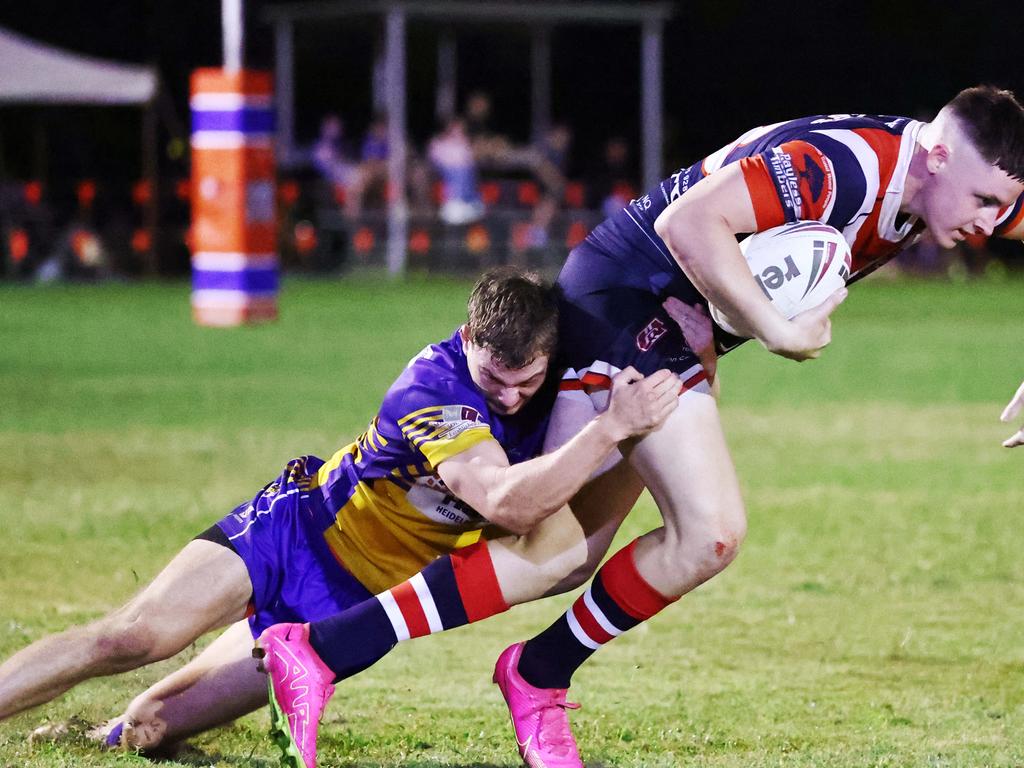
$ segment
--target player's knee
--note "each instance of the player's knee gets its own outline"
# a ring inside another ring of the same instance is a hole
[[[735,559],[746,534],[746,519],[741,510],[729,510],[718,516],[712,523],[704,528],[702,535],[698,536],[699,558],[705,569],[713,575],[721,571]]]
[[[722,563],[723,568],[735,559],[745,538],[747,530],[746,514],[741,504],[737,509],[729,510],[727,514],[722,515],[711,532],[713,540],[711,547],[714,560]]]
[[[565,572],[560,579],[549,588],[546,595],[555,595],[575,590],[588,583],[596,571],[600,561],[600,557],[593,559],[588,558],[578,562],[574,568]]]
[[[147,621],[138,615],[126,614],[122,612],[102,620],[97,628],[94,639],[95,655],[116,670],[128,670],[167,657],[161,646],[160,633]]]
[[[711,516],[698,523],[667,531],[661,553],[667,573],[678,572],[680,576],[680,586],[687,589],[711,578],[726,568],[736,557],[746,534],[746,521],[741,509]]]

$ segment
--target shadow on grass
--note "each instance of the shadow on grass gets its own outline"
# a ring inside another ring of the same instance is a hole
[[[245,755],[238,754],[226,755],[214,750],[206,751],[193,747],[189,747],[173,757],[163,757],[151,756],[150,760],[156,765],[169,764],[207,768],[212,765],[246,766],[253,768],[278,768],[281,764],[277,759],[259,758],[252,753]],[[321,758],[318,762],[318,768],[521,768],[522,762],[517,758],[502,762],[454,762],[446,760],[398,759],[392,762],[372,761],[339,761]],[[610,764],[599,762],[589,762],[587,768],[610,768]]]
[[[277,768],[280,764],[279,760],[261,757],[255,757],[255,749],[246,754],[236,753],[224,754],[216,750],[204,750],[188,744],[171,753],[161,754],[161,753],[142,755],[155,766],[166,765],[176,765],[200,767],[208,768],[213,765],[244,766],[251,768]]]

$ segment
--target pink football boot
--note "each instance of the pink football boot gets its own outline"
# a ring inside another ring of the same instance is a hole
[[[334,693],[333,673],[321,660],[309,643],[309,624],[285,623],[269,627],[260,636],[253,656],[262,659],[262,668],[267,672],[271,715],[270,736],[282,751],[281,765],[291,768],[316,768],[317,734],[319,722],[327,702]]]
[[[522,678],[517,668],[524,644],[518,643],[506,649],[498,658],[493,677],[507,703],[520,754],[528,768],[584,768],[569,723],[566,709],[578,709],[580,705],[567,702],[565,689],[536,689]]]

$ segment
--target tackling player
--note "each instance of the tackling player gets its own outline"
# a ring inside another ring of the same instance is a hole
[[[481,533],[488,522],[517,533],[543,528],[542,521],[560,509],[622,439],[656,428],[676,406],[677,378],[664,369],[644,378],[630,368],[616,378],[610,409],[562,449],[538,458],[554,391],[545,383],[557,336],[557,309],[552,290],[512,270],[497,270],[482,277],[469,299],[468,320],[451,338],[424,349],[395,381],[366,432],[326,461],[310,455],[289,461],[279,478],[187,545],[153,581],[123,607],[96,622],[36,641],[0,665],[0,719],[47,701],[87,679],[126,671],[176,654],[204,633],[248,616],[254,636],[276,622],[313,620],[331,615],[409,577],[439,556],[450,552],[435,578],[461,592],[460,605],[472,618],[504,609],[501,593],[492,581],[491,550],[482,544]],[[238,626],[218,638],[195,660],[139,697],[105,734],[108,744],[143,747],[222,723],[263,704],[267,685],[250,658],[252,639],[240,643]]]
[[[820,307],[788,321],[772,308],[748,270],[737,245],[737,236],[800,220],[822,221],[844,233],[853,253],[852,283],[870,273],[925,233],[946,248],[974,233],[1021,239],[1024,234],[1024,110],[1010,92],[983,86],[961,91],[929,124],[895,116],[821,115],[753,129],[695,165],[682,169],[599,226],[570,255],[560,275],[560,362],[565,371],[545,442],[545,450],[557,449],[605,409],[613,376],[632,367],[642,372],[668,367],[684,381],[678,407],[659,430],[620,445],[626,460],[606,466],[569,504],[587,536],[587,563],[563,574],[570,582],[595,565],[644,486],[651,490],[664,525],[638,538],[610,558],[570,610],[536,637],[509,647],[498,659],[494,677],[508,704],[521,756],[531,768],[578,768],[583,765],[569,727],[567,693],[572,674],[597,648],[647,619],[725,568],[735,557],[746,530],[745,511],[704,365],[669,315],[670,297],[705,306],[710,299],[745,336],[756,339],[772,352],[799,361],[817,357],[831,339],[830,314],[847,295],[842,288]],[[373,619],[352,610],[313,625],[314,648],[296,627],[274,628],[273,642],[290,641],[307,657],[322,660],[324,678],[347,676],[369,655],[363,634],[356,654],[348,640],[364,621],[381,640],[376,654],[409,635],[408,622],[387,612],[390,597],[378,596]],[[532,561],[507,564],[494,557],[500,588],[516,592],[509,603],[542,597],[546,591]],[[420,634],[445,629],[423,621]],[[737,341],[722,338],[723,349]]]

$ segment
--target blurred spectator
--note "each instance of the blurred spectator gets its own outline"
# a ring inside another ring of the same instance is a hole
[[[378,114],[370,125],[362,144],[360,161],[355,170],[345,198],[345,213],[350,219],[358,218],[366,206],[385,206],[391,198],[388,160],[390,156],[389,123],[386,115]],[[429,170],[425,162],[406,143],[408,193],[413,208],[425,211],[430,209]]]
[[[344,123],[337,114],[328,114],[322,119],[319,136],[312,149],[312,162],[317,171],[327,180],[337,186],[347,186],[352,180],[355,168],[344,139]]]
[[[371,123],[362,144],[359,162],[355,169],[346,195],[345,210],[349,217],[355,218],[360,215],[367,200],[379,201],[382,205],[386,201],[387,193],[389,145],[387,116],[377,115]]]
[[[506,152],[510,144],[506,137],[495,133],[491,126],[491,99],[488,93],[477,91],[470,94],[467,98],[465,106],[465,131],[470,143],[477,162],[486,165],[497,160]]]
[[[465,129],[465,121],[458,117],[452,117],[441,132],[432,138],[428,146],[428,157],[441,179],[443,186],[443,199],[439,214],[444,223],[454,225],[466,224],[478,220],[485,210],[478,191],[476,164],[472,147]]]
[[[629,146],[622,137],[611,137],[605,144],[601,165],[587,177],[588,197],[588,206],[595,209],[600,209],[606,217],[611,215],[627,205],[636,194],[635,178],[630,159]]]
[[[548,195],[561,200],[567,178],[570,157],[569,153],[572,141],[572,133],[568,126],[561,124],[555,124],[545,133],[540,142],[534,149],[534,155],[532,159],[534,175],[544,186]]]

